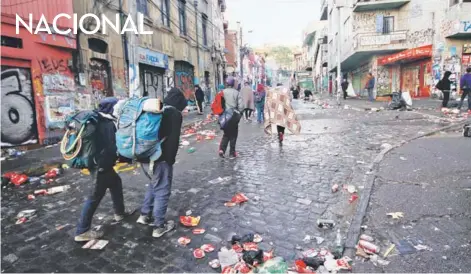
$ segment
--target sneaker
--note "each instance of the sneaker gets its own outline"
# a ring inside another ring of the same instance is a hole
[[[238,157],[238,153],[236,152],[231,152],[230,155],[230,159],[234,159]]]
[[[93,240],[103,237],[104,233],[105,232],[101,231],[90,230],[88,231],[83,233],[79,235],[75,236],[74,240],[77,242],[81,242]]]
[[[137,223],[145,225],[149,225],[151,222],[149,221],[151,221],[149,217],[144,215],[140,215],[137,221],[135,222]]]
[[[123,213],[122,215],[114,214],[114,219],[116,222],[120,222],[124,219],[125,215]]]
[[[174,229],[175,229],[175,224],[173,221],[169,221],[167,222],[159,227],[158,227],[153,230],[152,237],[156,238],[160,238],[162,236],[166,233]]]
[[[225,158],[224,153],[225,155],[224,151],[220,150],[219,149],[219,153],[218,153],[220,158]]]

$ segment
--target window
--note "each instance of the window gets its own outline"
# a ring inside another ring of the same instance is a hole
[[[93,51],[104,54],[107,53],[108,49],[108,44],[102,40],[101,39],[93,38],[88,38],[88,48]]]
[[[187,31],[186,14],[186,1],[182,0],[179,0],[179,6],[178,4],[179,13],[178,11],[179,15],[180,35],[186,36],[187,35]]]
[[[23,48],[22,39],[16,38],[14,37],[4,36],[2,34],[1,39],[1,46],[16,48]]]
[[[208,21],[207,15],[203,14],[202,15],[202,33],[203,41],[203,45],[206,46],[208,45],[207,32],[207,19]]]
[[[383,34],[388,34],[394,31],[394,17],[392,16],[385,16],[383,20]]]
[[[149,16],[148,15],[147,0],[137,0],[137,8],[138,12],[139,12],[145,15],[145,16]]]
[[[171,0],[161,0],[161,10],[162,24],[167,27],[170,27],[170,18],[169,5],[169,1]]]

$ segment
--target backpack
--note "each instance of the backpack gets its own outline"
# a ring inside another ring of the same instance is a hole
[[[255,101],[256,103],[260,103],[263,99],[263,97],[262,92],[255,92]]]
[[[221,115],[224,111],[224,95],[223,90],[216,95],[216,96],[211,106],[212,113],[215,115]]]
[[[144,112],[143,109],[144,102],[150,98],[146,97],[141,98],[133,97],[126,100],[126,101],[118,112],[117,128],[116,135],[116,142],[118,153],[121,156],[133,160],[148,162],[148,160],[151,164],[150,168],[152,168],[153,162],[159,159],[162,153],[161,148],[161,143],[165,140],[159,140],[159,131],[162,118],[163,108],[160,113]]]
[[[441,91],[443,90],[443,84],[442,80],[438,80],[440,81],[436,84],[435,88]]]
[[[93,111],[87,111],[82,111],[66,119],[65,124],[67,129],[61,142],[60,149],[61,154],[70,167],[80,169],[89,169],[96,166],[95,157],[98,153],[97,148],[97,141],[96,131],[99,120],[99,114]]]

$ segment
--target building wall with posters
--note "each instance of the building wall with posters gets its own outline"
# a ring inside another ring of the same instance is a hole
[[[73,14],[72,1],[56,0],[45,0],[40,2],[28,3],[10,0],[7,7],[2,7],[1,86],[1,117],[2,121],[1,142],[1,147],[19,147],[34,144],[52,144],[60,140],[63,134],[61,128],[66,115],[81,108],[88,108],[90,104],[90,98],[80,92],[76,92],[76,80],[73,68],[73,53],[76,48],[76,40],[74,36],[66,36],[55,34],[39,33],[35,35],[30,33],[22,26],[16,35],[15,20],[15,13],[26,19],[29,13],[34,13],[33,20],[39,20],[37,11],[41,10],[51,24],[53,17],[59,13]],[[58,20],[58,26],[66,28],[72,27],[72,23],[65,20]]]

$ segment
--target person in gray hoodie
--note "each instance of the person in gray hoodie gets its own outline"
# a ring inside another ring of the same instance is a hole
[[[463,93],[462,94],[459,106],[459,108],[460,110],[462,106],[465,98],[468,96],[468,113],[470,113],[471,115],[471,67],[468,67],[466,70],[466,74],[463,75],[460,80],[460,86],[462,90]]]
[[[242,97],[239,91],[235,87],[236,82],[234,77],[230,76],[226,79],[226,89],[223,90],[224,105],[223,107],[225,111],[230,109],[234,110],[233,114],[230,120],[228,121],[223,130],[224,134],[219,147],[219,155],[222,159],[224,157],[227,147],[230,142],[230,158],[234,158],[237,157],[236,146],[238,135],[238,125],[240,121],[241,117],[240,111],[243,105]]]

